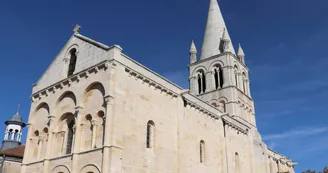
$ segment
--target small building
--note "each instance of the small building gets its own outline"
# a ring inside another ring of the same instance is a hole
[[[6,126],[6,129],[4,139],[2,142],[2,144],[0,152],[0,173],[20,173],[25,149],[25,145],[21,145],[22,129],[27,125],[22,121],[22,117],[19,114],[19,108],[17,112],[17,113],[11,117],[11,119],[5,122]]]

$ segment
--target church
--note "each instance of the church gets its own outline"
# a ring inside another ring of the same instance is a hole
[[[154,173],[294,173],[295,163],[289,158],[269,148],[262,140],[257,128],[254,103],[252,98],[245,55],[241,46],[235,51],[230,36],[219,7],[217,0],[210,0],[207,22],[199,58],[193,41],[190,49],[189,80],[189,89],[182,88],[126,55],[119,45],[108,46],[80,34],[78,24],[74,29],[74,33],[48,68],[32,88],[32,100],[29,118],[27,123],[28,131],[21,173],[139,173],[143,172]]]

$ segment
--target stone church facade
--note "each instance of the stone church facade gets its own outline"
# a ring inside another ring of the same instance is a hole
[[[199,172],[218,173],[268,173],[287,172],[294,173],[294,164],[292,160],[268,148],[261,138],[256,126],[254,105],[249,86],[248,69],[245,63],[245,56],[240,46],[236,54],[216,0],[210,0],[210,5],[202,50],[198,60],[196,45],[192,42],[190,53],[189,76],[190,88],[186,90],[173,83],[124,54],[122,49],[119,45],[108,46],[79,34],[79,27],[75,28],[72,36],[37,83],[33,85],[31,110],[28,122],[28,135],[21,173],[123,173],[157,172],[178,173],[186,172],[195,173]]]

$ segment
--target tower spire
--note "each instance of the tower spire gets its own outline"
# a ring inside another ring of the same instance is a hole
[[[238,51],[237,55],[240,60],[245,64],[245,58],[244,60],[245,56],[244,52],[240,44],[239,45]]]
[[[230,41],[229,46],[231,50],[230,51],[234,54],[236,53],[235,52],[232,45],[231,40],[229,35],[218,3],[217,0],[210,0],[210,4],[207,18],[207,22],[203,42],[200,59],[205,59],[218,54],[222,53],[220,49],[222,39],[223,39],[224,32],[226,29],[226,36]]]
[[[190,51],[190,62],[191,64],[197,61],[197,50],[193,39],[191,44]]]

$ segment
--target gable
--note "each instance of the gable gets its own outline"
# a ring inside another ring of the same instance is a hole
[[[47,69],[43,74],[34,87],[33,86],[32,94],[41,90],[62,80],[67,78],[68,66],[70,56],[70,50],[75,48],[77,53],[76,54],[77,56],[75,69],[74,74],[84,70],[105,60],[109,59],[108,52],[108,47],[100,43],[94,41],[83,36],[78,34],[74,34],[65,45]],[[66,63],[65,61],[66,58]]]

